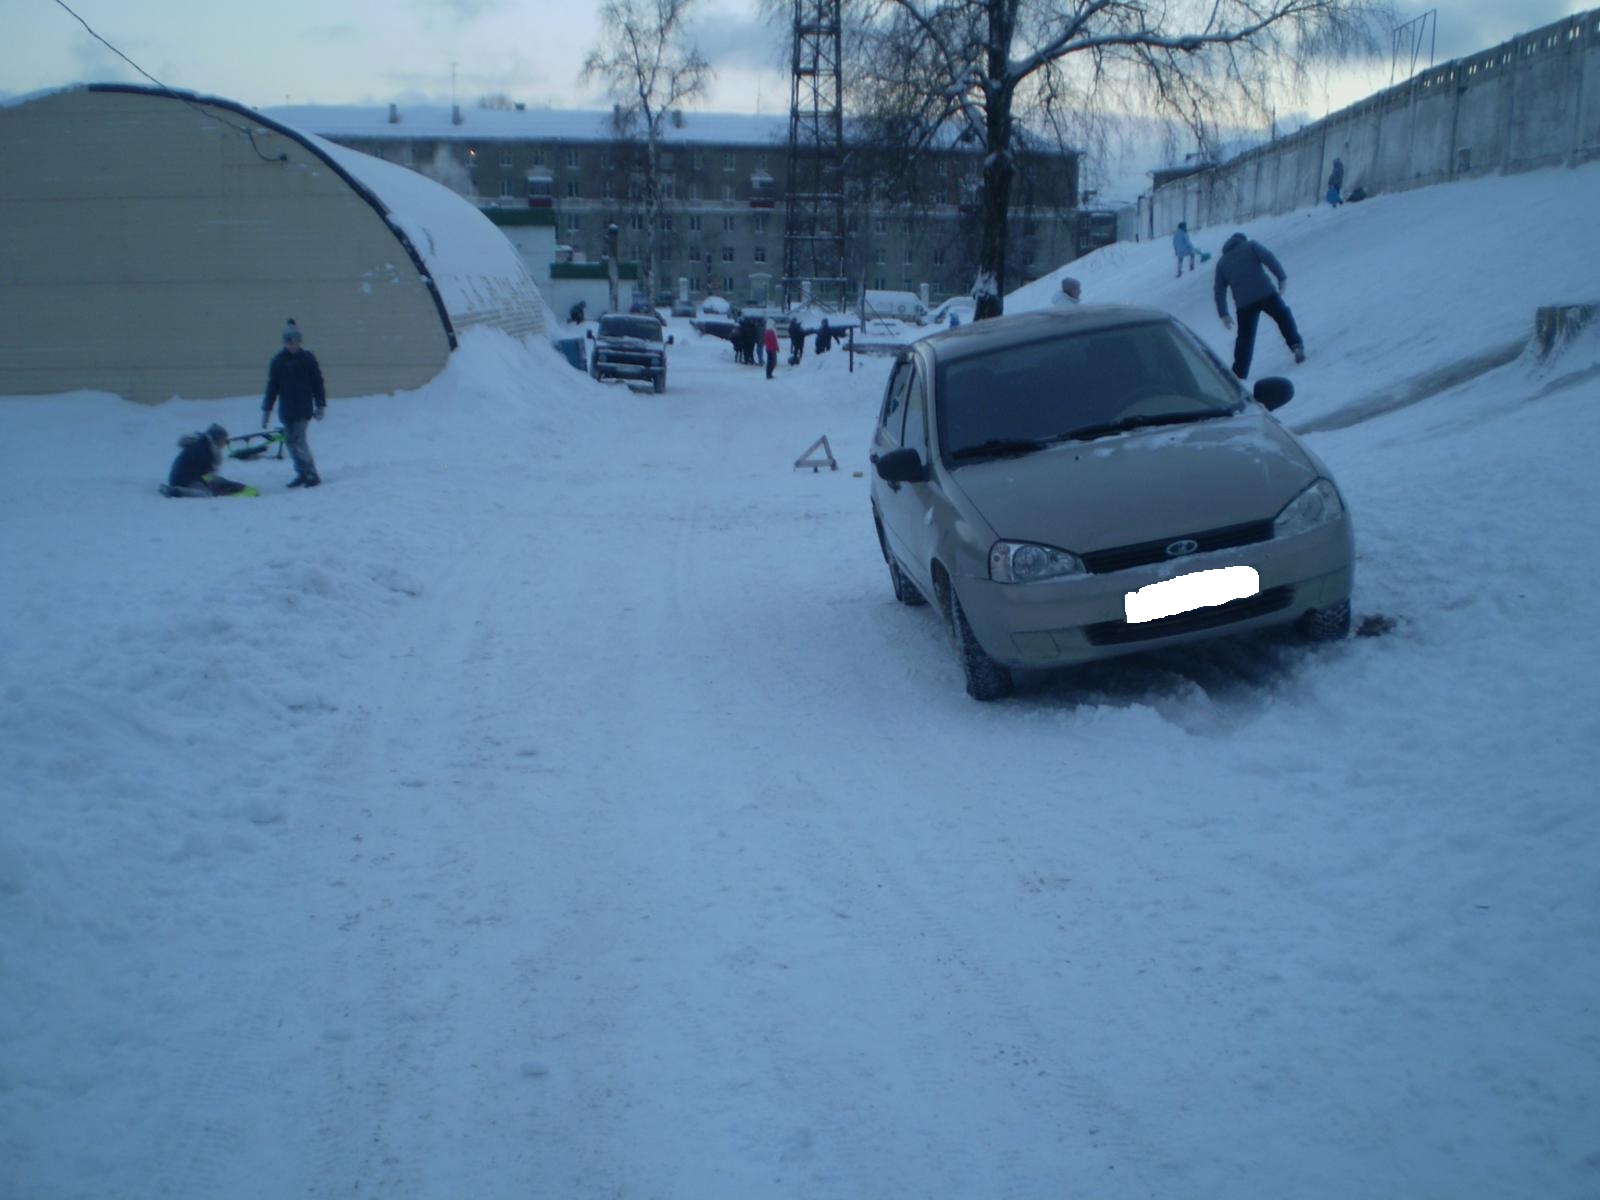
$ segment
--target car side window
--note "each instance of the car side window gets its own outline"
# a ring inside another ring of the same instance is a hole
[[[885,434],[896,444],[901,444],[902,440],[906,392],[912,373],[912,365],[908,362],[902,362],[897,365],[886,389],[884,404],[880,419],[880,424]]]
[[[905,394],[904,408],[905,412],[904,430],[901,442],[904,448],[916,450],[924,462],[928,462],[928,439],[926,423],[926,387],[922,373],[909,364],[906,369],[909,377]]]

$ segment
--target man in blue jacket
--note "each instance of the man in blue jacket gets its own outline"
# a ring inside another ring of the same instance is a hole
[[[1297,363],[1305,361],[1303,342],[1292,314],[1280,295],[1286,284],[1286,274],[1276,258],[1267,248],[1237,231],[1225,243],[1215,271],[1214,296],[1217,310],[1225,328],[1234,328],[1227,309],[1227,292],[1231,288],[1238,315],[1238,325],[1232,370],[1241,381],[1248,376],[1253,355],[1257,325],[1263,312],[1273,318]],[[1277,287],[1268,277],[1268,271],[1277,279]]]
[[[301,331],[291,317],[283,333],[284,346],[271,361],[267,386],[262,405],[262,427],[267,428],[275,400],[281,400],[279,411],[296,474],[289,487],[315,487],[321,482],[306,438],[310,419],[322,420],[326,411],[326,392],[320,367],[313,353],[302,348]]]

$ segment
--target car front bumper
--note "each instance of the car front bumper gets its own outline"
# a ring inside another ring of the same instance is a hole
[[[956,584],[962,607],[981,647],[998,662],[1013,667],[1046,669],[1293,622],[1310,610],[1330,607],[1350,598],[1353,581],[1353,536],[1347,515],[1310,533],[1124,570],[1029,584],[999,584],[985,577],[964,577]],[[1144,623],[1126,622],[1126,595],[1147,585],[1187,574],[1238,565],[1253,567],[1259,576],[1259,592],[1252,597]]]

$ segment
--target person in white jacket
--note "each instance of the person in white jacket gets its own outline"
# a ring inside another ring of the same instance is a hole
[[[1081,300],[1081,286],[1078,280],[1072,277],[1062,277],[1060,287],[1060,291],[1052,296],[1052,306],[1069,306],[1078,304]]]

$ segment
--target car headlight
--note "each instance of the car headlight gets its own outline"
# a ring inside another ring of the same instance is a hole
[[[1031,583],[1085,574],[1086,570],[1081,560],[1071,553],[1040,544],[1000,541],[992,547],[989,557],[989,566],[992,580],[1004,583]]]
[[[1283,537],[1299,535],[1338,518],[1344,511],[1341,499],[1334,485],[1326,479],[1318,479],[1286,506],[1273,522],[1273,537]]]

